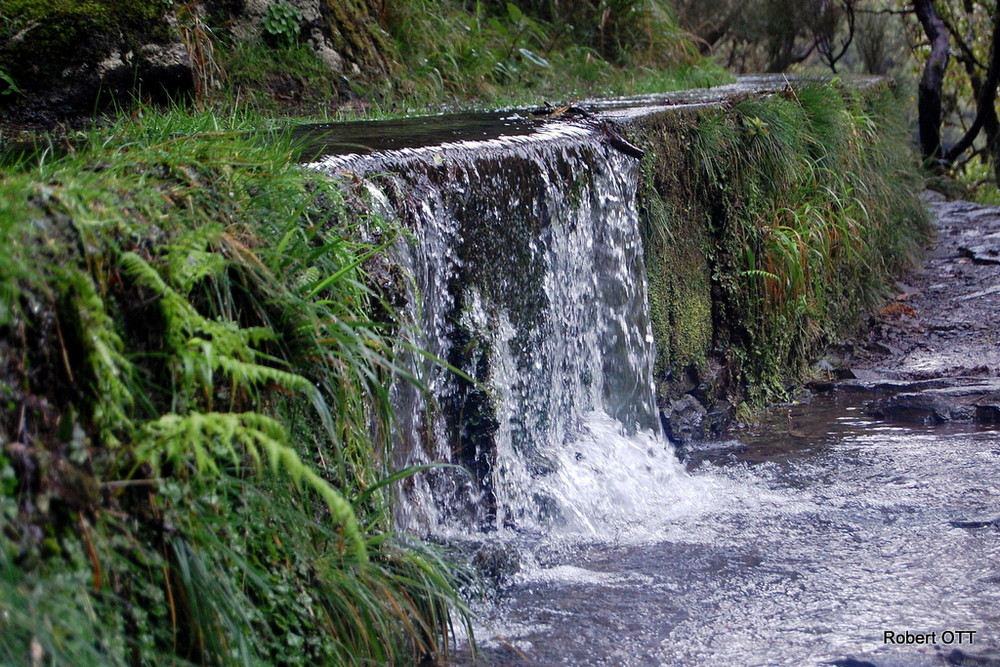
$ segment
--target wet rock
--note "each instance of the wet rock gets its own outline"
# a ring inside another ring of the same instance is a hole
[[[707,435],[716,438],[720,437],[729,430],[733,423],[736,411],[734,406],[728,400],[722,399],[714,403],[708,411],[705,419],[703,423],[703,432]]]
[[[884,341],[875,341],[870,344],[870,348],[874,351],[883,354],[896,357],[902,357],[904,353],[900,348]]]
[[[830,363],[827,359],[820,359],[811,366],[811,371],[818,373],[827,373],[832,374],[835,370],[834,365]]]
[[[973,263],[980,264],[1000,264],[1000,238],[996,238],[994,242],[989,242],[975,245],[961,246],[960,250],[964,256],[969,257]],[[994,235],[982,239],[985,241],[991,241]]]
[[[832,665],[839,667],[878,667],[876,664],[865,660],[860,660],[852,657],[848,657],[823,663],[821,664]]]
[[[482,576],[497,586],[501,586],[507,583],[513,575],[517,574],[521,568],[520,556],[518,551],[514,546],[498,543],[488,542],[482,544],[473,555],[472,564]]]
[[[695,440],[701,440],[704,436],[704,426],[708,412],[698,400],[690,394],[686,394],[680,398],[672,402],[667,409],[661,415],[664,430],[670,440],[678,444],[685,445]]]
[[[1000,285],[996,286],[993,286],[986,289],[977,291],[963,296],[957,297],[955,300],[959,302],[975,299],[1000,292]],[[956,326],[952,326],[951,329],[959,328]]]
[[[975,410],[975,421],[982,423],[989,423],[993,424],[1000,423],[1000,401],[993,401],[987,400],[977,404]]]
[[[863,381],[876,383],[881,381],[890,380],[885,373],[869,369],[853,368],[847,368],[838,370],[837,376],[842,379],[854,379]]]
[[[959,528],[975,529],[991,527],[1000,527],[1000,516],[999,518],[984,520],[953,520],[948,522],[951,526]]]
[[[994,378],[959,375],[952,377],[942,377],[925,380],[867,380],[851,379],[832,384],[832,390],[854,394],[870,394],[874,399],[867,412],[877,418],[903,422],[929,425],[955,421],[989,423],[1000,422],[1000,382]]]
[[[919,393],[906,393],[896,395],[876,402],[871,409],[871,414],[876,417],[889,420],[928,425],[939,424],[952,420],[952,414],[951,405],[942,397]]]
[[[984,651],[972,652],[956,648],[951,650],[944,658],[947,664],[956,666],[1000,667],[1000,651],[989,649]]]
[[[833,388],[838,391],[853,393],[871,394],[875,396],[881,396],[906,392],[918,392],[936,388],[951,386],[950,379],[938,378],[923,380],[895,379],[886,376],[881,377],[861,378],[851,378],[835,383]]]

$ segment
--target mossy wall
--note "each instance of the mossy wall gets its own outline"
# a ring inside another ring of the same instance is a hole
[[[50,85],[67,71],[88,72],[117,51],[122,54],[139,48],[143,43],[167,40],[171,36],[165,20],[166,6],[162,3],[138,0],[0,0],[0,66],[25,90],[38,90]]]
[[[721,400],[753,407],[783,397],[803,373],[816,351],[856,327],[885,293],[885,285],[919,253],[930,232],[920,203],[907,137],[897,115],[901,105],[890,83],[869,81],[845,87],[838,82],[801,84],[774,95],[735,97],[722,104],[682,106],[630,122],[628,136],[646,150],[640,198],[650,289],[650,307],[657,347],[656,369],[661,407],[685,393],[692,393],[709,409]]]

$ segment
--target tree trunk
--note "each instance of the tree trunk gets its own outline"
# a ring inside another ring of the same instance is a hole
[[[934,8],[931,0],[914,0],[913,4],[915,12],[931,44],[931,54],[925,66],[918,88],[918,119],[919,137],[922,153],[926,162],[936,161],[941,155],[942,91],[944,75],[948,63],[950,46],[946,27]]]
[[[947,162],[952,162],[973,144],[981,129],[986,129],[991,158],[995,160],[995,153],[993,149],[996,144],[996,136],[998,129],[998,122],[995,105],[997,94],[997,87],[1000,80],[1000,3],[994,8],[992,40],[988,66],[985,78],[978,87],[976,104],[977,108],[976,116],[972,125],[960,141],[948,150],[944,157]]]

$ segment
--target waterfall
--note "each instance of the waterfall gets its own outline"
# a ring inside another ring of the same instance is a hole
[[[392,389],[397,415],[397,466],[446,461],[462,465],[468,472],[446,467],[408,480],[396,517],[401,528],[423,532],[494,530],[600,532],[612,520],[638,516],[651,494],[662,493],[679,471],[660,428],[652,377],[654,351],[637,203],[640,161],[607,145],[591,127],[567,123],[547,123],[519,135],[325,158],[313,167],[363,181],[381,213],[409,231],[393,252],[411,280],[410,310],[417,346],[465,374],[461,376],[425,355],[414,354],[406,361],[419,369],[427,394],[403,382]]]

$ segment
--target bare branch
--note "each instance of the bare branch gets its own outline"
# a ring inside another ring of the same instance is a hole
[[[945,161],[952,162],[973,144],[980,131],[987,123],[996,118],[996,113],[994,105],[997,94],[997,87],[1000,80],[1000,2],[994,8],[992,42],[991,46],[989,67],[985,78],[980,88],[977,103],[977,111],[973,124],[959,141],[947,151],[944,157]]]

